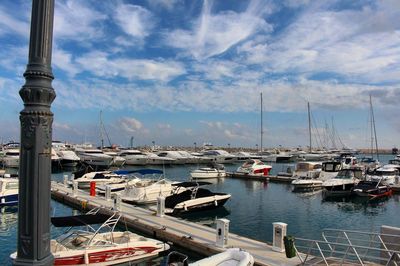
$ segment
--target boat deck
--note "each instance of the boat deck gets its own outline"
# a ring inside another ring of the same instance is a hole
[[[187,221],[174,217],[167,216],[161,217],[156,216],[155,212],[121,202],[119,209],[122,215],[121,222],[125,222],[128,227],[161,240],[172,242],[177,245],[206,256],[218,253],[225,249],[215,246],[216,238],[216,230],[213,228]],[[245,250],[251,253],[255,260],[255,265],[268,265],[272,266],[279,265],[298,265],[301,261],[296,257],[290,259],[286,258],[285,253],[273,251],[269,244],[258,241],[237,235],[238,234],[229,233],[228,247],[237,247]],[[98,196],[92,197],[88,192],[81,190],[77,190],[74,196],[72,189],[63,184],[52,181],[52,198],[56,200],[76,208],[88,210],[100,206],[105,208],[106,212],[112,213],[114,201],[108,201],[103,197]]]
[[[291,183],[295,178],[287,176],[273,175],[264,176],[245,174],[241,174],[233,172],[227,172],[227,177],[231,178],[235,178],[247,180],[266,181],[274,182]]]

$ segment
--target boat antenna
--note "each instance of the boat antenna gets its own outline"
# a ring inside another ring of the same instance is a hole
[[[310,106],[309,102],[307,102],[308,114],[308,118],[309,134],[309,151],[311,154],[312,150],[312,142],[311,133],[312,135],[311,130],[311,119],[310,110]]]
[[[261,104],[260,108],[261,112],[261,120],[260,137],[260,150],[262,153],[263,149],[263,102],[262,91],[260,94],[261,103],[259,104]]]

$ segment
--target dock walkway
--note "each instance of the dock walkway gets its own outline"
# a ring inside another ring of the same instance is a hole
[[[216,238],[216,233],[214,228],[209,227],[169,216],[160,217],[156,216],[154,212],[146,209],[134,206],[121,202],[119,210],[122,215],[121,221],[126,223],[127,226],[140,232],[147,234],[164,241],[172,242],[177,245],[206,256],[221,252],[225,249],[215,246]],[[252,254],[255,260],[255,265],[266,265],[273,266],[277,265],[284,266],[296,265],[300,264],[300,260],[296,257],[290,259],[286,258],[285,253],[273,251],[271,246],[265,243],[237,235],[238,234],[229,233],[228,247],[237,247],[245,250]],[[114,205],[114,201],[107,201],[104,197],[96,196],[97,197],[90,196],[88,192],[81,190],[77,190],[74,196],[72,189],[63,184],[52,181],[52,198],[68,205],[78,208],[88,210],[97,207],[101,207],[105,208],[106,212],[113,213],[112,209]]]

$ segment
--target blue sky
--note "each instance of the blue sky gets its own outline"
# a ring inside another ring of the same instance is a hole
[[[54,30],[53,57],[54,87],[57,97],[52,106],[55,117],[53,127],[53,138],[67,141],[100,143],[99,114],[103,110],[103,121],[113,143],[127,145],[132,135],[136,145],[150,145],[152,141],[162,145],[190,145],[210,142],[216,145],[253,147],[259,142],[260,120],[260,91],[264,99],[264,146],[282,145],[294,147],[307,145],[307,102],[310,102],[316,128],[321,135],[326,123],[330,124],[332,119],[343,143],[350,147],[369,147],[368,132],[369,94],[373,99],[379,146],[385,147],[399,146],[400,54],[400,4],[398,0],[368,1],[305,0],[201,1],[163,0],[134,1],[56,0]],[[27,1],[3,0],[0,4],[0,137],[5,141],[19,138],[19,114],[23,106],[18,91],[24,83],[23,75],[27,61],[31,2]],[[319,138],[314,130],[314,139]]]

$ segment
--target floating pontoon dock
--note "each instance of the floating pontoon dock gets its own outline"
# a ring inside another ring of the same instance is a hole
[[[231,172],[227,172],[227,177],[232,178],[234,178],[246,180],[268,181],[275,182],[290,183],[296,178],[285,176],[275,175],[261,176],[259,175],[243,174]]]
[[[122,215],[121,222],[135,230],[147,234],[164,241],[172,242],[176,245],[203,255],[208,256],[218,253],[225,249],[216,246],[216,230],[213,228],[187,221],[178,218],[167,216],[159,217],[152,211],[120,202],[118,209]],[[255,260],[255,265],[268,265],[272,266],[279,265],[296,265],[300,264],[299,258],[295,257],[290,259],[286,258],[285,253],[273,251],[271,245],[258,241],[254,240],[231,233],[229,233],[229,238],[227,247],[236,247],[241,248],[251,253]],[[113,213],[114,201],[98,196],[90,196],[88,192],[81,190],[74,191],[62,183],[58,183],[53,181],[51,194],[53,199],[79,209],[88,210],[97,207],[103,207],[106,212]]]

